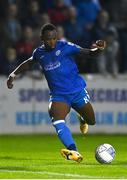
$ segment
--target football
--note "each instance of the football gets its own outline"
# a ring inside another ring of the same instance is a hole
[[[102,144],[96,148],[95,153],[95,157],[98,162],[102,164],[109,164],[110,163],[114,160],[116,152],[115,154],[115,150],[113,146],[109,144]]]

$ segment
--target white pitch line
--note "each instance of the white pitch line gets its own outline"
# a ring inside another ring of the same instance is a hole
[[[119,178],[106,177],[100,176],[101,177],[85,175],[75,174],[65,173],[67,174],[55,172],[41,171],[31,171],[27,170],[29,171],[21,170],[10,170],[0,169],[1,174],[2,172],[5,173],[3,172],[10,173],[26,173],[39,174],[43,175],[45,174],[55,176],[62,176],[71,177],[83,179],[93,179],[91,180],[95,179],[100,180],[104,179],[105,180],[110,180],[108,179],[113,180],[120,180],[125,179],[123,180],[127,179],[123,177]]]
[[[43,172],[39,171],[32,171],[18,170],[6,170],[2,169],[4,170],[0,169],[0,172],[13,173],[29,173],[36,174],[40,174],[44,175],[45,174],[55,176],[64,176],[68,177],[83,178],[93,178],[98,179],[102,177],[95,177],[87,175],[85,176],[86,175],[75,174],[65,173],[67,174],[55,172],[41,171]]]

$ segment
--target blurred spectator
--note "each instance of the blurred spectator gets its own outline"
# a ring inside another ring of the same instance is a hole
[[[48,9],[48,13],[50,17],[52,23],[56,25],[61,25],[66,21],[68,17],[67,16],[67,7],[64,3],[64,0],[54,0],[54,4],[53,7]]]
[[[47,13],[43,13],[39,15],[39,23],[37,28],[35,29],[34,30],[35,44],[35,46],[37,46],[41,43],[40,38],[40,28],[45,24],[50,23],[50,18],[48,14]]]
[[[10,4],[7,9],[7,16],[3,25],[2,26],[1,39],[2,43],[2,47],[5,48],[9,45],[13,45],[14,44],[20,39],[21,33],[21,28],[20,23],[17,17],[18,15],[18,8],[16,4]]]
[[[3,65],[3,74],[5,75],[9,75],[19,64],[16,51],[15,48],[11,47],[8,47],[6,50],[4,59],[3,60],[2,67]]]
[[[109,13],[111,18],[111,20],[117,27],[121,26],[121,21],[123,17],[123,16],[127,16],[127,0],[118,0],[120,1],[112,0],[105,0],[107,1],[101,0],[101,4],[105,10],[106,9]]]
[[[113,0],[53,0],[55,1],[48,0],[0,0],[0,40],[1,38],[0,48],[1,52],[0,53],[0,73],[5,72],[3,68],[7,61],[5,49],[12,46],[17,48],[17,53],[19,53],[21,61],[27,58],[31,55],[32,50],[41,43],[40,38],[40,28],[43,24],[51,22],[57,26],[58,34],[58,39],[65,40],[67,39],[83,47],[90,47],[90,45],[98,39],[107,39],[108,46],[104,53],[99,57],[95,61],[87,58],[78,58],[79,69],[81,73],[87,72],[91,73],[98,72],[98,71],[104,75],[109,73],[116,77],[118,72],[123,73],[127,73],[127,17],[127,0],[121,0],[119,1]],[[119,70],[117,61],[119,57]],[[111,54],[111,49],[114,51]],[[116,59],[117,53],[118,57]],[[104,9],[108,11],[102,10]]]
[[[96,60],[96,63],[97,67],[96,67],[99,72],[100,73],[106,76],[109,72],[110,73],[115,76],[117,75],[118,71],[118,62],[117,64],[118,59],[116,57],[118,54],[119,44],[117,40],[118,36],[117,30],[116,29],[113,25],[109,20],[109,15],[107,11],[103,10],[102,9],[98,15],[97,19],[91,31],[92,40],[95,41],[99,39],[103,39],[107,40],[107,49],[103,52],[105,53],[101,53]]]
[[[101,8],[100,1],[98,0],[92,0],[98,7],[101,11]]]
[[[0,50],[0,75],[3,74],[3,70],[4,72],[3,68],[4,62],[3,57],[4,59],[3,54],[1,51],[1,48]]]
[[[70,6],[72,5],[72,0],[64,0],[64,4],[69,7]]]
[[[99,12],[100,12],[100,6],[94,2],[92,1],[94,0],[83,0],[79,2],[77,7],[78,9],[78,20],[79,18],[82,23],[83,27],[83,28],[82,46],[87,47],[89,47],[91,43],[91,36],[90,32],[95,22]]]
[[[58,40],[66,41],[66,37],[65,36],[63,27],[59,25],[60,26],[55,27],[57,28],[57,34],[58,32],[57,36],[58,34]]]
[[[127,17],[125,17],[124,20],[123,25],[124,23],[123,27],[119,28],[119,37],[120,43],[121,57],[120,67],[120,71],[124,73],[127,73]]]
[[[89,28],[90,25],[91,27],[94,23],[100,10],[100,6],[91,0],[82,0],[82,1],[78,3],[78,15],[82,21],[82,22],[86,28]]]
[[[67,22],[66,22],[64,26],[65,28],[65,32],[66,36],[71,42],[81,45],[83,35],[84,31],[83,33],[83,28],[82,23],[80,19],[78,19],[77,14],[77,9],[73,6],[72,6],[68,8],[68,17],[69,17]]]
[[[113,27],[113,25],[109,20],[109,15],[107,11],[103,10],[101,10],[97,17],[97,19],[91,31],[92,35],[92,38],[94,41],[98,39],[104,39],[108,29],[112,29],[114,32],[117,39],[118,34],[116,29],[114,25]]]
[[[45,24],[48,23],[50,23],[50,18],[48,14],[46,13],[42,13],[44,14],[40,14],[39,24],[39,28],[40,27]]]
[[[53,7],[54,1],[55,0],[38,0],[41,8],[41,13],[42,13],[46,12],[47,14],[48,9],[52,7]],[[26,1],[27,0],[25,0],[25,1]],[[30,0],[28,0],[28,1],[29,1]]]
[[[110,74],[114,77],[117,77],[118,73],[118,58],[117,58],[119,50],[119,44],[117,40],[116,39],[116,38],[115,34],[113,30],[108,30],[105,36],[105,39],[107,43],[107,48],[98,56],[97,61],[99,73],[100,73],[105,76],[108,76],[106,75]]]
[[[6,8],[8,5],[8,0],[3,0],[5,1],[0,1],[0,21],[3,21],[5,17],[6,13]]]
[[[33,32],[32,28],[29,26],[25,26],[23,29],[23,34],[21,40],[16,44],[16,48],[19,56],[20,58],[20,59],[24,60],[30,57],[32,53],[35,46]]]
[[[37,28],[39,24],[39,18],[40,14],[39,9],[39,4],[37,0],[33,0],[31,1],[30,1],[27,12],[27,16],[22,19],[22,24],[23,26],[28,25],[32,27],[33,28]]]

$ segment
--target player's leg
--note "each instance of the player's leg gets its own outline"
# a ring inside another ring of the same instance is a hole
[[[70,109],[69,105],[63,102],[50,102],[49,107],[49,112],[50,116],[52,119],[53,126],[55,127],[57,134],[59,138],[66,148],[72,150],[77,150],[76,145],[72,137],[72,135],[69,129],[65,123],[65,119],[70,110]]]
[[[83,106],[79,108],[75,108],[75,109],[78,113],[78,115],[79,113],[78,118],[80,122],[80,129],[83,134],[86,134],[88,130],[88,125],[94,125],[95,123],[95,118],[94,111],[91,104],[90,103],[89,101],[88,103]]]
[[[55,127],[57,134],[59,138],[64,145],[67,149],[62,149],[61,152],[62,156],[69,160],[69,159],[74,160],[78,162],[79,162],[83,159],[81,155],[77,152],[77,148],[75,142],[69,129],[65,123],[65,119],[67,115],[70,111],[70,107],[67,103],[61,102],[50,102],[49,107],[49,114],[52,119],[53,126]]]
[[[76,110],[78,114],[78,118],[80,121],[80,129],[83,134],[86,134],[88,130],[88,125],[94,125],[95,123],[95,118],[94,111],[91,104],[90,103],[90,98],[87,91],[85,90],[87,89],[85,89],[81,90],[78,94],[77,93],[73,99],[72,107]]]
[[[80,114],[81,118],[81,121],[88,124],[89,125],[94,125],[95,123],[95,116],[93,108],[90,102],[88,102],[88,103],[83,105],[82,107],[76,108],[74,109]]]

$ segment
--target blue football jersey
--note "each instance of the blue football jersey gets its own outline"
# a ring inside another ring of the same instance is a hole
[[[41,46],[35,49],[32,56],[33,60],[38,62],[41,66],[43,70],[45,76],[48,83],[48,84],[51,94],[67,94],[74,93],[79,91],[83,88],[85,88],[86,84],[84,80],[78,73],[78,69],[73,56],[80,51],[80,47],[79,46],[69,42],[63,41],[57,41],[56,46],[53,50],[48,51],[46,50],[44,45]]]

